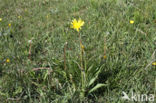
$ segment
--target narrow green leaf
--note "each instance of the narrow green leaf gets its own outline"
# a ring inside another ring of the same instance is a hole
[[[91,79],[89,83],[89,86],[93,84],[97,78],[97,75],[96,77]]]
[[[88,71],[92,71],[90,70],[94,67],[93,66],[92,64],[88,69],[87,71],[90,72]]]
[[[91,79],[89,83],[89,86],[93,84],[98,77],[101,71],[101,67],[96,73],[94,77],[94,78]],[[98,69],[98,68],[97,67],[97,69]]]
[[[14,96],[22,92],[22,87],[19,86],[15,92],[13,94]]]
[[[44,81],[46,79],[49,73],[49,71],[47,69],[46,72],[44,75]]]
[[[97,84],[96,86],[92,88],[89,92],[90,93],[98,89],[99,88],[106,86],[108,85],[106,84]]]

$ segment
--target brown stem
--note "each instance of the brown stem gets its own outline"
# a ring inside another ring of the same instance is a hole
[[[105,60],[106,58],[106,37],[104,37],[104,56],[103,56]]]
[[[29,50],[29,55],[28,57],[31,61],[31,48],[32,46],[30,41]]]
[[[80,58],[81,66],[81,70],[83,70],[83,51],[81,47],[82,43],[81,38],[81,36],[79,32],[79,36],[80,46]]]
[[[67,42],[66,42],[64,46],[64,69],[65,71],[67,67],[66,66],[66,54]]]

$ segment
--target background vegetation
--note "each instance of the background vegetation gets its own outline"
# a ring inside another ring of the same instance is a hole
[[[18,102],[27,103],[73,103],[85,102],[86,103],[126,103],[121,99],[122,91],[124,91],[129,94],[133,91],[142,94],[154,94],[155,90],[155,67],[150,64],[155,61],[156,37],[156,0],[0,0],[0,18],[2,19],[0,22],[0,102],[3,103],[7,102],[14,103]],[[83,45],[84,45],[84,62],[88,75],[86,83],[87,85],[92,78],[96,78],[93,83],[85,89],[85,98],[80,98],[81,79],[79,64],[80,66],[79,51],[80,53],[79,44],[79,39],[76,31],[70,28],[70,23],[74,18],[78,19],[81,18],[85,23],[80,32]],[[99,83],[106,85],[90,93],[88,92]],[[66,53],[64,53],[64,48],[67,41]],[[66,60],[66,71],[64,67],[64,60]],[[130,24],[130,20],[134,20],[134,24]],[[64,59],[64,54],[66,54],[66,59]]]

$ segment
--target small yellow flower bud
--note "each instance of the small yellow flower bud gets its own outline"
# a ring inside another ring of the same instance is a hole
[[[81,44],[82,51],[83,49],[84,51],[85,46],[84,48],[84,45]]]
[[[152,65],[155,66],[156,66],[156,62],[153,62]]]
[[[19,20],[21,17],[22,16],[18,16]]]
[[[105,54],[103,57],[105,60],[107,58]]]
[[[2,20],[2,18],[0,18],[0,23]]]
[[[6,59],[6,62],[9,63],[10,61],[10,59]]]
[[[8,26],[11,27],[11,24],[9,22]]]
[[[135,22],[132,20],[130,20],[130,24],[133,24]]]

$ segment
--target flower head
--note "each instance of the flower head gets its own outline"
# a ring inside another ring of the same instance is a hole
[[[2,20],[2,18],[0,18],[0,23]]]
[[[8,26],[11,27],[11,24],[9,22]]]
[[[20,17],[22,16],[18,16],[18,19],[22,18]]]
[[[108,57],[105,55],[102,57],[105,59]]]
[[[85,48],[83,44],[81,44],[81,49],[84,50],[84,48]]]
[[[6,59],[6,62],[9,63],[10,61],[10,59]]]
[[[130,20],[130,24],[133,24],[135,22],[132,20]]]
[[[152,65],[155,66],[156,66],[156,62],[153,62]]]
[[[75,19],[71,22],[71,28],[75,29],[78,33],[81,28],[81,26],[85,25],[84,24],[84,20],[83,22],[80,18],[78,21]]]

